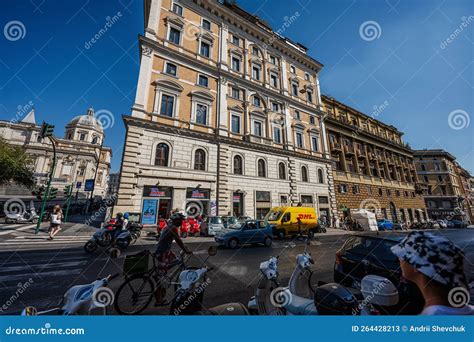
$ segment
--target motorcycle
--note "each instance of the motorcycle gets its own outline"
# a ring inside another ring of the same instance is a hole
[[[48,310],[40,311],[36,308],[32,306],[25,307],[20,315],[25,316],[50,315],[54,313],[58,315],[107,315],[107,307],[113,303],[114,297],[114,293],[108,286],[111,280],[118,276],[118,274],[112,276],[110,275],[104,278],[96,280],[89,284],[72,286],[64,295],[61,304],[57,307]]]
[[[165,229],[167,225],[167,221],[165,219],[161,218],[159,218],[156,233],[156,237],[158,240],[161,235],[161,232]]]
[[[208,272],[213,269],[206,266],[208,258],[217,254],[217,246],[211,246],[208,250],[208,257],[202,263],[202,267],[194,269],[188,269],[181,272],[178,278],[178,287],[171,302],[170,311],[170,315],[189,315],[193,314],[210,315],[248,315],[249,313],[245,305],[238,303],[227,303],[211,308],[206,308],[202,306],[205,291],[211,282],[207,277]]]
[[[84,248],[85,252],[90,254],[96,251],[99,247],[104,248],[109,248],[113,251],[116,256],[118,256],[120,250],[123,250],[129,246],[133,240],[131,232],[127,229],[123,229],[119,231],[115,231],[115,226],[116,220],[112,218],[105,227],[94,233],[90,239],[85,243]]]
[[[15,224],[28,223],[37,223],[39,219],[39,216],[38,216],[34,207],[32,207],[27,211],[25,211],[17,213],[7,213],[5,219],[5,223],[7,224],[11,224],[11,223]]]
[[[183,220],[183,221],[180,228],[180,234],[181,238],[185,238],[189,235],[190,225],[188,220]]]
[[[189,235],[197,237],[201,236],[200,235],[200,226],[198,222],[198,221],[193,218],[190,218],[188,219],[189,223]]]
[[[256,294],[248,303],[249,310],[260,315],[372,315],[380,313],[375,306],[391,306],[398,303],[399,298],[397,289],[388,279],[370,274],[361,280],[361,290],[362,302],[353,293],[338,283],[318,283],[318,287],[313,287],[311,281],[313,273],[311,266],[315,263],[307,249],[307,242],[304,253],[297,255],[295,268],[290,278],[288,287],[280,287],[278,280],[278,258],[272,257],[267,261],[260,264],[261,276],[257,286]]]

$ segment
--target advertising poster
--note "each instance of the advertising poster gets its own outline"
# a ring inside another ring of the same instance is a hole
[[[151,225],[156,223],[156,218],[157,206],[158,200],[154,199],[144,199],[143,202],[142,220],[142,224],[147,225]]]

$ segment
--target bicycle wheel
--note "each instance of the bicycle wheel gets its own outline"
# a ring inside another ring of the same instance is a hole
[[[153,297],[155,291],[155,287],[153,282],[148,275],[136,275],[127,279],[118,289],[115,295],[114,307],[117,312],[123,315],[135,315],[141,313],[150,303]]]

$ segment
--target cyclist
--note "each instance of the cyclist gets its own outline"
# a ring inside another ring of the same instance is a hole
[[[174,240],[180,248],[187,254],[193,254],[185,245],[181,238],[179,233],[179,229],[183,223],[186,217],[183,213],[179,212],[175,212],[171,214],[169,222],[166,227],[162,231],[160,237],[158,241],[157,248],[155,254],[159,262],[161,267],[166,267],[169,262],[174,258],[174,254],[170,251]],[[159,305],[163,300],[163,288],[158,287],[155,293],[156,305]]]
[[[398,244],[390,248],[399,259],[403,277],[412,282],[419,288],[424,298],[425,305],[421,315],[474,315],[474,307],[469,305],[469,289],[464,271],[464,253],[448,239],[428,232],[414,231]]]

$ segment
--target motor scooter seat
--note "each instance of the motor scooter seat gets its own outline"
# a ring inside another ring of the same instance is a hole
[[[296,315],[317,315],[317,311],[314,303],[314,299],[310,299],[302,297],[292,294],[290,302],[283,307],[291,314]]]

